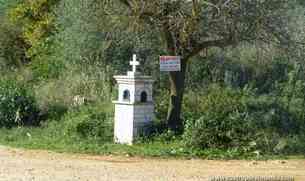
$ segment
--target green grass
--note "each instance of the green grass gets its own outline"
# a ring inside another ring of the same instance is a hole
[[[14,128],[9,130],[7,129],[0,129],[0,144],[19,148],[52,150],[58,152],[84,153],[91,154],[99,154],[106,155],[110,154],[115,155],[146,156],[152,157],[175,156],[181,156],[181,153],[177,154],[175,150],[179,150],[182,145],[177,140],[169,144],[160,142],[148,143],[139,143],[132,146],[124,145],[120,145],[109,142],[103,142],[98,140],[92,139],[88,139],[76,137],[70,136],[72,137],[65,136],[60,130],[60,126],[58,126],[58,129],[52,129],[52,131],[47,128]]]
[[[80,153],[96,155],[123,155],[145,157],[172,158],[176,158],[187,159],[191,158],[212,159],[267,159],[279,159],[300,158],[304,158],[304,156],[296,156],[270,155],[258,156],[254,154],[244,154],[237,150],[220,150],[216,149],[194,150],[187,148],[181,143],[180,138],[176,138],[170,141],[158,140],[158,139],[142,141],[138,141],[135,145],[131,146],[125,145],[120,145],[109,142],[103,142],[96,139],[87,139],[74,136],[67,136],[62,130],[61,124],[54,122],[49,126],[38,128],[26,128],[0,129],[0,144],[12,147],[21,148],[51,150],[56,152],[75,153]]]

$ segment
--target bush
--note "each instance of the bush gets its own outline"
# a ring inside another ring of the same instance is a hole
[[[65,133],[70,136],[74,136],[82,138],[99,140],[104,141],[111,141],[113,138],[113,127],[112,114],[112,110],[105,109],[105,105],[92,105],[90,106],[83,106],[70,111],[65,115],[63,119],[65,127]]]
[[[235,112],[231,113],[223,120],[216,118],[206,116],[206,115],[195,121],[188,121],[186,125],[186,131],[184,135],[184,139],[185,139],[188,146],[199,148],[226,148],[235,147],[248,146],[253,138],[253,134],[254,130],[251,126],[252,121],[250,117],[244,113]]]
[[[53,79],[58,79],[61,74],[66,71],[66,68],[64,62],[58,60],[54,57],[52,57],[49,55],[45,56],[41,55],[42,57],[37,58],[33,59],[31,63],[31,68],[30,66],[33,76],[33,81],[37,81]],[[51,51],[52,48],[51,47],[49,51]]]
[[[285,102],[285,97],[280,97],[272,95],[257,95],[252,91],[248,89],[240,90],[236,90],[229,88],[224,88],[212,86],[205,95],[201,95],[195,110],[200,112],[200,118],[189,116],[185,126],[185,132],[183,136],[183,140],[186,145],[197,149],[212,148],[233,148],[237,147],[242,148],[248,151],[258,150],[267,153],[292,153],[295,151],[300,152],[304,147],[301,140],[304,140],[304,121],[297,111],[289,106]],[[297,104],[299,109],[305,109],[301,104]],[[289,102],[294,102],[300,98],[294,98]],[[199,115],[198,112],[194,114],[192,113],[189,115]]]
[[[166,120],[168,110],[168,106],[169,102],[168,99],[169,95],[169,91],[165,90],[161,89],[163,90],[158,90],[155,94],[155,110],[157,119],[164,121]]]
[[[0,68],[2,68],[5,70],[13,68],[20,67],[25,63],[27,62],[27,60],[25,56],[25,49],[26,45],[25,43],[20,37],[22,33],[21,28],[15,25],[14,25],[8,21],[8,17],[4,15],[1,15],[2,12],[0,12],[0,64]]]
[[[222,147],[226,148],[247,145],[251,140],[252,133],[253,131],[253,127],[251,127],[252,118],[245,112],[246,108],[243,104],[242,100],[245,92],[239,91],[235,91],[231,89],[223,89],[219,87],[213,87],[209,89],[209,90],[207,95],[201,98],[205,101],[202,101],[200,106],[202,110],[204,110],[201,114],[201,118],[194,120],[187,120],[185,128],[185,132],[183,136],[185,143],[189,146],[200,148],[217,148]]]
[[[11,80],[0,80],[0,127],[5,127],[10,128],[14,126],[21,125],[39,125],[38,113],[38,109],[35,100],[33,96],[29,94],[28,90],[23,86],[18,85],[15,81]]]
[[[295,135],[287,138],[287,140],[285,146],[283,150],[279,150],[283,153],[290,154],[304,154],[305,146],[305,134],[303,133],[304,134]]]
[[[112,97],[111,86],[110,80],[107,80],[106,74],[104,70],[99,67],[92,67],[94,66],[87,67],[82,70],[77,66],[69,66],[69,71],[65,72],[56,80],[42,81],[38,84],[36,83],[34,87],[36,98],[41,109],[47,113],[54,110],[53,108],[57,109],[55,113],[65,113],[65,109],[67,109],[70,107],[75,106],[75,97],[80,97],[84,98],[87,102],[94,103],[100,103],[107,102],[111,101]]]

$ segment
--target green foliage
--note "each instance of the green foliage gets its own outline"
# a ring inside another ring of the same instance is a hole
[[[9,114],[0,125],[9,127],[19,125],[38,124],[36,108],[34,98],[28,94],[30,89],[17,85],[14,81],[33,86],[35,97],[41,111],[39,117],[48,120],[39,128],[17,128],[10,132],[3,129],[7,134],[3,139],[7,141],[39,148],[59,148],[64,150],[100,153],[114,153],[159,156],[201,156],[209,158],[235,158],[245,153],[251,155],[253,150],[257,153],[286,154],[303,153],[305,149],[304,143],[305,121],[305,83],[303,66],[304,46],[295,42],[304,42],[304,8],[300,6],[296,10],[285,7],[275,1],[242,1],[241,5],[231,2],[226,6],[219,6],[220,11],[210,5],[201,3],[190,6],[194,1],[160,1],[160,4],[149,1],[143,5],[135,7],[131,13],[141,13],[134,16],[120,16],[128,11],[125,6],[119,6],[117,0],[105,5],[103,1],[91,0],[70,0],[66,1],[54,0],[0,0],[0,73],[5,77],[15,77],[10,83],[0,82],[4,92],[11,97],[24,97],[22,104],[13,99],[7,99],[0,104],[5,114],[0,114],[3,118]],[[157,122],[152,128],[154,135],[139,139],[138,145],[131,147],[107,144],[112,138],[112,110],[104,110],[115,94],[113,75],[126,72],[129,68],[128,63],[132,53],[136,53],[141,63],[140,71],[153,76],[156,81],[154,93]],[[174,53],[166,51],[168,47],[174,48],[177,54],[187,54],[194,50],[195,55],[189,65],[183,107],[183,118],[186,122],[183,139],[172,132],[166,130],[165,121],[169,98],[167,74],[159,72],[157,56]],[[233,47],[210,48],[196,52],[199,47],[195,44],[215,39],[232,40]],[[171,37],[165,37],[163,25],[171,21],[169,29]],[[87,101],[81,106],[75,106],[74,97],[80,97]],[[203,12],[214,12],[220,20],[214,23],[214,18]],[[145,9],[156,16],[145,19]],[[171,15],[158,19],[165,10]],[[140,1],[133,1],[132,6],[136,6]],[[237,41],[249,42],[237,45]],[[258,38],[266,41],[252,41]],[[242,88],[248,85],[254,89]],[[291,19],[287,23],[287,14]],[[19,108],[28,104],[25,109]],[[222,86],[214,86],[210,84],[218,84]],[[293,5],[295,1],[288,2]]]
[[[12,23],[8,20],[7,11],[18,2],[14,1],[4,1],[3,4],[0,4],[0,23],[1,21],[0,28],[0,69],[3,69],[19,67],[25,62],[26,62],[25,54],[26,48],[26,44],[21,37],[22,35],[22,30],[19,26]]]
[[[187,121],[185,130],[184,139],[187,145],[199,148],[218,148],[225,147],[223,148],[243,146],[250,142],[249,134],[252,136],[251,119],[245,110],[245,104],[244,106],[242,100],[246,92],[242,92],[229,89],[225,89],[218,87],[213,87],[208,90],[207,96],[201,97],[202,101],[199,105],[202,111],[200,119]]]
[[[206,94],[200,97],[201,101],[197,102],[197,107],[189,115],[185,127],[185,131],[183,138],[186,145],[197,149],[216,148],[244,148],[245,152],[256,150],[266,153],[291,153],[292,150],[302,150],[303,144],[299,143],[299,147],[295,142],[303,139],[304,126],[303,111],[296,111],[305,108],[303,104],[299,104],[289,107],[286,106],[285,97],[275,97],[271,95],[265,96],[259,96],[249,89],[239,90],[234,90],[230,88],[222,88],[213,86],[209,88]],[[297,98],[291,102],[299,102]],[[200,118],[198,118],[198,111],[200,111]],[[297,147],[292,148],[293,144]]]
[[[75,136],[84,138],[97,140],[104,141],[112,141],[113,137],[113,122],[112,109],[109,109],[109,105],[105,105],[93,106],[88,106],[80,107],[74,110],[69,111],[63,118],[64,126],[65,124],[64,132],[71,137]]]
[[[57,58],[72,65],[76,64],[84,66],[95,65],[104,65],[104,58],[105,50],[109,45],[109,40],[106,39],[107,33],[107,23],[107,16],[105,16],[105,12],[103,10],[103,4],[95,0],[77,0],[73,1],[60,1],[55,11],[56,17],[56,23],[59,27],[58,31],[54,37],[56,46],[60,47],[56,52]]]
[[[8,12],[6,12],[6,11],[11,8],[15,6],[17,6],[15,5],[21,1],[22,0],[0,0],[0,15],[2,15]]]
[[[113,96],[111,90],[110,82],[106,73],[102,68],[93,66],[87,67],[81,67],[69,66],[70,70],[65,72],[57,79],[52,79],[48,81],[41,81],[38,85],[38,83],[35,84],[34,89],[38,104],[44,112],[48,112],[53,107],[62,107],[67,109],[76,104],[74,98],[78,96],[84,98],[88,102],[93,103],[97,103],[110,102]]]
[[[0,83],[0,127],[5,127],[10,128],[14,126],[31,125],[39,125],[38,110],[34,97],[30,95],[28,90],[23,86],[18,85],[15,81],[11,80],[1,80]]]
[[[13,67],[20,66],[22,61],[22,59],[24,56],[24,49],[23,45],[24,43],[19,39],[18,35],[20,35],[20,30],[18,27],[8,23],[4,18],[0,16],[0,22],[1,20],[0,29],[0,52],[1,68],[8,67]]]
[[[305,86],[304,71],[305,73],[304,65],[295,63],[293,70],[288,73],[288,80],[285,82],[279,83],[275,86],[277,86],[277,91],[275,91],[275,94],[280,97],[280,99],[283,105],[284,106],[292,112],[297,120],[304,120],[305,116],[304,109],[303,109],[305,105]]]
[[[167,115],[168,100],[169,92],[166,90],[158,90],[158,91],[155,96],[154,94],[155,100],[155,110],[157,118],[158,119],[164,121],[165,121],[165,119]]]
[[[293,62],[285,55],[274,53],[282,50],[277,47],[260,45],[259,47],[245,43],[236,47],[219,50],[220,49],[210,49],[206,54],[208,55],[197,56],[189,65],[189,69],[187,75],[188,77],[186,81],[188,89],[200,89],[205,88],[211,84],[215,83],[229,86],[235,88],[241,88],[247,85],[254,87],[259,94],[269,93],[276,89],[275,82],[284,82],[289,79],[287,73],[293,69]]]
[[[304,133],[301,133],[301,134],[288,137],[282,145],[283,146],[278,148],[280,149],[274,150],[285,154],[304,154],[305,146],[305,137]]]
[[[66,70],[66,66],[65,63],[55,58],[52,60],[51,61],[51,56],[45,58],[47,59],[43,59],[44,55],[43,57],[34,59],[31,63],[31,68],[33,76],[33,80],[35,81],[39,81],[51,79],[58,79],[62,73]]]
[[[26,0],[19,3],[15,8],[11,10],[10,15],[11,20],[20,26],[22,26],[22,34],[23,38],[30,48],[27,51],[27,56],[32,58],[35,56],[39,55],[37,52],[43,42],[47,40],[47,38],[55,32],[56,28],[54,22],[54,16],[52,12],[53,7],[61,0]]]

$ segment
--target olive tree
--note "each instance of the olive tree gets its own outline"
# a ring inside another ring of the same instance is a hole
[[[185,77],[187,65],[191,58],[203,51],[211,47],[218,47],[222,48],[230,46],[235,46],[242,42],[248,42],[261,41],[265,43],[276,43],[288,45],[290,40],[286,25],[289,20],[287,10],[292,7],[295,3],[294,1],[284,0],[112,0],[114,1],[104,0],[108,4],[104,7],[110,7],[109,4],[114,5],[124,17],[129,17],[130,20],[136,21],[138,25],[145,27],[150,27],[150,30],[155,30],[162,36],[166,51],[170,55],[174,55],[181,56],[181,71],[169,73],[170,85],[170,102],[167,119],[169,128],[175,131],[181,131],[183,127],[183,122],[180,117],[185,83]],[[116,11],[108,11],[109,15],[116,17]]]

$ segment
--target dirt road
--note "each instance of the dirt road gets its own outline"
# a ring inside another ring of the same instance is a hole
[[[209,176],[216,176],[220,175],[229,176],[252,176],[256,175],[267,176],[295,176],[296,181],[305,181],[305,160],[271,161],[217,161],[195,160],[167,160],[120,157],[61,154],[45,151],[30,151],[0,147],[0,181],[7,181],[72,181],[76,180],[87,181],[103,181],[112,180],[135,181],[139,180],[148,181],[172,181],[179,180],[183,181],[200,180],[206,181]]]

